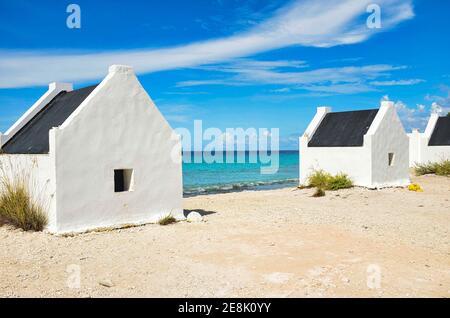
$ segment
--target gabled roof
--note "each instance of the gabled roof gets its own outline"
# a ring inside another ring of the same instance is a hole
[[[310,147],[354,147],[363,146],[363,137],[369,129],[374,119],[378,112],[378,108],[372,110],[352,111],[327,113],[307,145]]]
[[[428,144],[430,146],[450,146],[450,117],[439,117],[437,121],[434,129]]]
[[[60,126],[76,109],[87,97],[93,91],[97,85],[91,86],[68,92],[62,91],[56,96],[39,112],[14,135],[11,138],[2,148],[3,153],[16,154],[45,154],[49,152],[49,129]]]

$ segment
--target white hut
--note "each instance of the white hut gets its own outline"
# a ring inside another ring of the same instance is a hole
[[[383,101],[379,109],[342,112],[333,112],[327,107],[319,107],[315,116],[300,139],[300,184],[305,185],[310,174],[315,170],[323,170],[332,174],[345,173],[352,179],[355,185],[371,188],[402,186],[409,184],[408,158],[408,138],[398,117],[393,102]]]
[[[437,114],[432,114],[429,120],[424,133],[420,133],[418,129],[414,129],[411,134],[408,134],[410,142],[410,155],[409,164],[411,167],[417,164],[432,162],[438,162],[446,159],[450,160],[450,116],[441,117]]]
[[[38,189],[32,192],[34,196],[39,195],[47,208],[49,220],[48,230],[55,233],[76,232],[97,228],[154,222],[164,215],[171,214],[175,217],[182,217],[182,176],[180,139],[173,131],[139,82],[132,69],[126,66],[114,65],[109,68],[109,73],[100,84],[75,90],[71,84],[51,83],[47,92],[1,137],[1,152],[0,160],[3,172],[14,174],[18,171],[25,171]]]

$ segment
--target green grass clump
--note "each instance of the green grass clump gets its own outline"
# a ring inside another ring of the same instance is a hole
[[[166,216],[161,218],[158,222],[158,224],[165,226],[166,225],[172,224],[177,222],[177,221],[172,215],[168,215]]]
[[[322,170],[315,170],[308,178],[308,186],[323,189],[327,189],[329,183],[332,178],[332,175]]]
[[[0,218],[2,218],[13,225],[27,231],[42,231],[48,223],[47,215],[42,205],[38,201],[33,199],[28,186],[27,179],[19,176],[12,178],[4,174],[3,175],[0,180]]]
[[[450,176],[450,160],[446,159],[448,160],[443,160],[439,162],[430,162],[422,164],[416,164],[414,168],[415,174],[419,176],[424,175],[431,174],[435,174],[441,176]]]
[[[341,189],[345,189],[353,187],[353,183],[351,179],[345,173],[340,173],[334,176],[322,170],[317,170],[310,175],[308,179],[308,186],[313,187],[324,190],[328,190],[335,191]]]
[[[336,175],[332,175],[329,173],[322,170],[315,170],[308,178],[308,187],[312,188],[316,188],[316,190],[312,197],[321,197],[325,196],[325,190],[336,191],[341,189],[345,189],[353,187],[353,183],[351,179],[345,173],[340,173]]]
[[[353,188],[353,184],[352,180],[345,174],[341,173],[332,177],[329,181],[328,185],[326,189],[334,191],[342,189]]]

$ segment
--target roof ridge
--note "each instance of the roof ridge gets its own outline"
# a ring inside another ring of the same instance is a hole
[[[367,109],[359,110],[343,111],[332,111],[327,113],[327,114],[334,113],[352,113],[356,112],[373,111],[377,111],[380,109],[378,108],[375,108],[371,109]]]
[[[61,91],[51,100],[32,118],[6,143],[2,146],[2,150],[6,153],[15,154],[44,154],[49,152],[49,130],[54,127],[58,127],[76,110],[98,85],[97,84],[70,91]]]

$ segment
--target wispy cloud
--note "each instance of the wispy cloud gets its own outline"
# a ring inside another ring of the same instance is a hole
[[[297,0],[276,11],[271,18],[261,22],[249,30],[227,37],[200,42],[191,43],[169,48],[126,50],[128,51],[80,52],[27,51],[5,50],[0,51],[0,88],[33,86],[46,84],[52,81],[78,81],[98,79],[103,76],[108,65],[115,64],[127,64],[133,66],[138,73],[145,73],[215,63],[235,58],[249,56],[266,51],[296,45],[320,47],[328,47],[361,42],[381,31],[386,31],[414,16],[411,0],[378,0],[377,3],[383,8],[383,28],[378,30],[367,28],[365,22],[367,15],[366,9],[371,0]]]
[[[192,114],[194,110],[195,106],[188,104],[166,104],[162,101],[158,102],[159,108],[169,122],[176,123],[186,123],[191,121],[193,119],[187,114]]]
[[[177,87],[189,87],[194,86],[217,85],[239,86],[246,85],[279,85],[284,86],[273,91],[280,93],[295,90],[304,90],[312,92],[333,93],[347,94],[374,91],[378,89],[370,82],[376,79],[384,79],[390,77],[393,72],[405,69],[405,66],[396,66],[383,64],[360,66],[349,66],[343,67],[323,68],[311,70],[303,70],[308,64],[303,61],[245,61],[245,63],[240,60],[214,65],[203,66],[200,68],[214,71],[219,74],[215,78],[203,80],[194,80],[184,81],[177,83]]]
[[[400,80],[380,81],[374,81],[369,84],[371,84],[377,86],[407,86],[419,84],[425,82],[425,80],[419,79],[410,79],[406,80]]]
[[[434,95],[430,94],[426,95],[425,99],[430,102],[435,103],[439,105],[445,110],[446,110],[450,111],[450,87],[445,85],[440,85],[440,90],[445,94],[444,96],[440,95]]]

